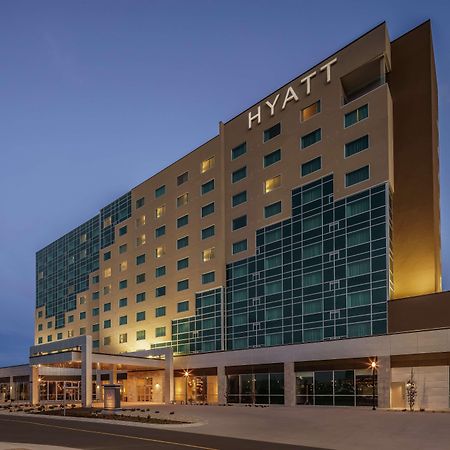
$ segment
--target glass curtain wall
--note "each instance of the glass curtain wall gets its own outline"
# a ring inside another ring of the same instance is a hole
[[[227,376],[228,381],[227,386],[227,403],[258,404],[284,404],[284,373],[247,373],[249,374],[231,375]]]

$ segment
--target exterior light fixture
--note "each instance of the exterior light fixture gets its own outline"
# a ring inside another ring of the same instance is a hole
[[[378,366],[376,358],[372,358],[374,359],[370,360],[370,366],[369,366],[372,371],[372,410],[376,410],[375,391],[375,375],[378,368]]]

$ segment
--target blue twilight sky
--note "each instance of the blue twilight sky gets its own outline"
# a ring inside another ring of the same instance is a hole
[[[100,208],[216,134],[219,120],[227,120],[382,21],[386,19],[392,40],[427,19],[432,18],[440,95],[440,125],[442,230],[445,288],[450,289],[450,238],[447,232],[450,219],[450,126],[450,3],[446,1],[331,1],[309,2],[297,0],[245,1],[67,0],[0,0],[0,366],[27,361],[27,347],[32,344],[34,301],[34,259],[36,251],[96,214]]]

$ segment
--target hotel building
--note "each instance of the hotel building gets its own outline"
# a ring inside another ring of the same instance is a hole
[[[101,209],[94,217],[36,253],[35,343],[30,351],[30,365],[0,369],[0,386],[6,399],[61,400],[61,386],[69,386],[74,399],[82,399],[85,405],[101,398],[101,384],[112,381],[121,384],[123,401],[344,405],[370,405],[374,388],[379,407],[405,407],[405,386],[413,371],[418,387],[418,408],[449,408],[450,318],[450,293],[442,293],[441,267],[437,90],[430,22],[426,22],[391,42],[384,22],[220,126],[218,135]],[[369,364],[377,361],[374,387]]]

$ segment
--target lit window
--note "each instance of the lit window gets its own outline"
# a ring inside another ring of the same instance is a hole
[[[121,272],[123,272],[127,270],[127,261],[122,261],[119,266],[120,273]]]
[[[144,245],[146,242],[146,234],[142,234],[136,238],[136,246],[139,246],[137,247]]]
[[[119,335],[119,344],[127,343],[127,333],[124,333]]]
[[[202,161],[201,166],[201,173],[204,173],[209,170],[213,168],[215,164],[215,158],[213,155],[212,157],[206,160]]]
[[[103,224],[103,228],[105,228],[112,225],[112,218],[113,217],[109,216],[105,218],[104,219]]]
[[[79,304],[82,305],[86,303],[86,296],[80,296],[79,300]]]
[[[85,243],[87,240],[87,235],[88,234],[84,233],[80,236],[80,243]]]
[[[160,205],[162,206],[157,207],[155,211],[155,215],[157,219],[158,219],[164,216],[165,215],[165,211],[166,209],[165,205]]]
[[[70,338],[74,337],[74,330],[68,330],[67,334],[68,338]]]
[[[211,260],[214,259],[215,255],[215,248],[213,247],[211,248],[210,248],[203,250],[202,254],[202,258],[203,262],[206,262]]]
[[[142,215],[136,219],[136,225],[137,227],[142,226],[146,224],[146,216],[144,215]]]
[[[320,112],[320,101],[318,101],[306,107],[301,110],[301,121],[305,121],[309,119]]]
[[[112,268],[108,268],[104,269],[104,278],[108,278],[111,277],[112,270],[110,269]]]
[[[155,249],[155,257],[158,258],[159,258],[165,255],[165,250],[164,246],[160,246]]]
[[[267,193],[268,193],[280,187],[281,183],[281,175],[279,175],[272,178],[268,179],[264,182],[264,192]]]
[[[187,193],[185,193],[178,197],[177,198],[177,207],[181,207],[186,205],[188,204],[189,194]]]

